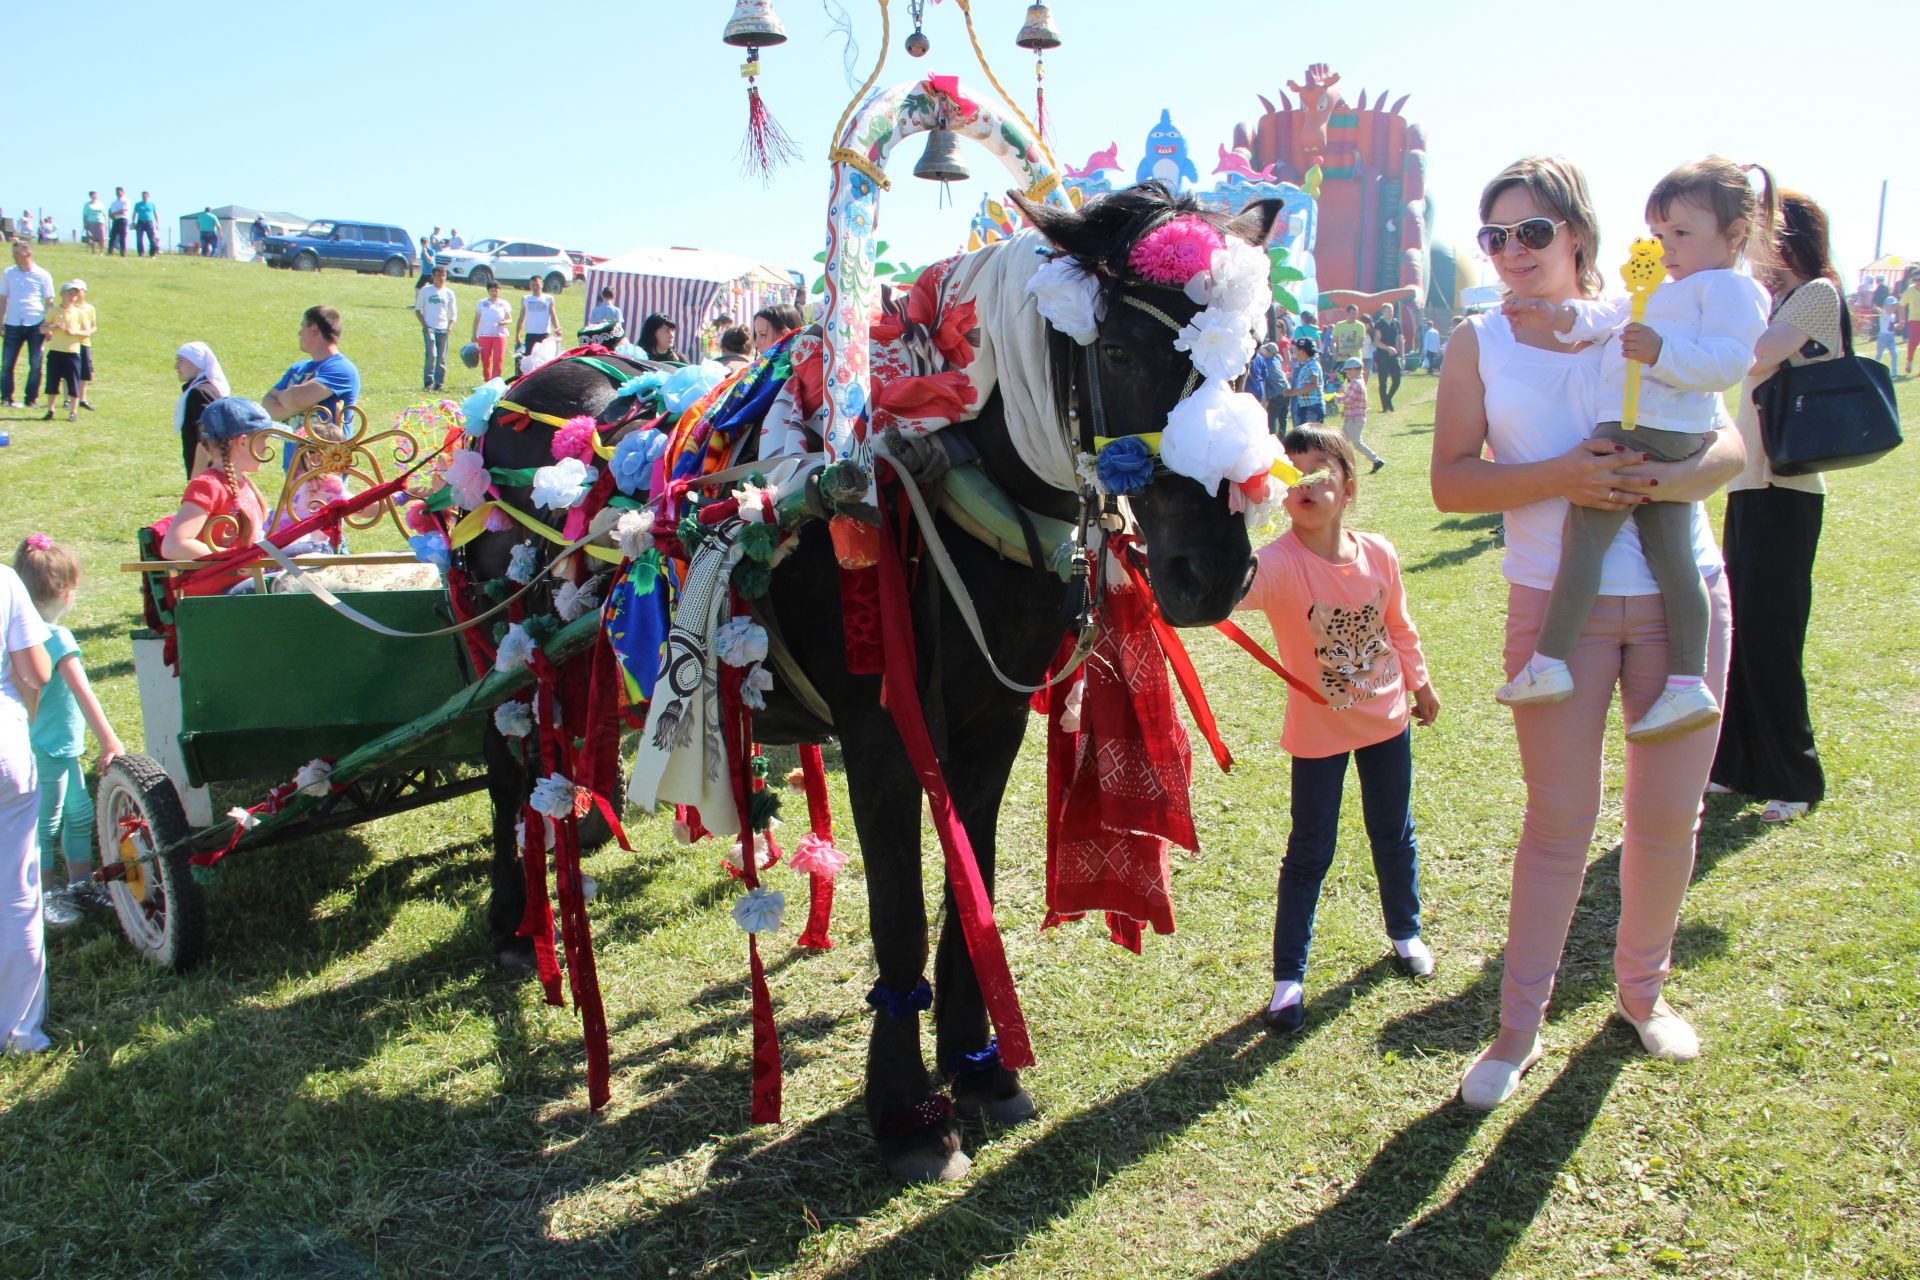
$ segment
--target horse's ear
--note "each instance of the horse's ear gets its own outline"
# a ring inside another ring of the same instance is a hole
[[[1266,247],[1269,236],[1284,207],[1281,199],[1269,198],[1252,202],[1224,228],[1228,233],[1239,236],[1261,248]]]
[[[1008,198],[1022,213],[1030,225],[1036,229],[1055,247],[1087,263],[1098,263],[1103,258],[1106,247],[1104,235],[1089,227],[1079,211],[1032,200],[1017,192],[1008,191]]]

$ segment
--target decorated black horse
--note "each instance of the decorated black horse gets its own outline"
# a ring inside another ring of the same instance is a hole
[[[1280,207],[1269,201],[1229,221],[1149,183],[1091,201],[1080,212],[1015,199],[1035,230],[957,259],[956,270],[976,270],[979,324],[1001,353],[999,382],[971,416],[910,450],[896,437],[880,494],[892,535],[909,541],[898,484],[941,484],[906,454],[971,465],[1004,494],[1021,532],[983,541],[979,521],[933,503],[931,538],[944,546],[948,571],[934,572],[930,553],[907,586],[919,696],[954,808],[991,895],[999,808],[1028,720],[1031,688],[1043,685],[1095,602],[1100,573],[1056,573],[1045,530],[1080,529],[1126,525],[1160,617],[1173,626],[1208,625],[1227,617],[1251,578],[1248,523],[1228,502],[1229,483],[1209,488],[1155,460],[1119,500],[1094,491],[1085,465],[1103,442],[1159,434],[1199,376],[1173,338],[1202,308],[1189,290],[1141,278],[1135,246],[1174,220],[1206,223],[1217,240],[1262,246]],[[794,678],[777,679],[752,719],[753,738],[769,745],[839,740],[866,879],[870,929],[878,970],[864,1099],[889,1169],[903,1181],[958,1177],[967,1170],[953,1115],[1016,1123],[1034,1113],[1017,1071],[996,1056],[983,984],[956,921],[955,885],[945,885],[946,924],[931,960],[922,864],[922,784],[883,696],[880,675],[850,673],[840,567],[824,520],[798,521],[756,606]],[[603,358],[559,361],[522,378],[511,390],[517,430],[491,425],[479,442],[491,473],[507,477],[551,463],[555,424],[585,414],[607,422],[621,416],[618,380],[647,366]],[[514,822],[529,784],[518,752],[491,732],[487,752],[496,803],[492,928],[503,962],[526,963],[529,940],[518,935],[526,899]],[[1038,255],[1069,264],[1091,282],[1098,330],[1073,339],[1047,323],[1020,289]],[[518,529],[484,533],[459,551],[460,565],[478,587],[503,577],[525,534]],[[723,460],[735,471],[754,461],[760,433],[741,431]],[[931,986],[935,1069],[925,1061],[918,1019]],[[527,485],[503,484],[501,499],[545,521]],[[1009,354],[1016,346],[1036,355],[1023,374]],[[936,1088],[936,1073],[951,1083],[951,1106]]]

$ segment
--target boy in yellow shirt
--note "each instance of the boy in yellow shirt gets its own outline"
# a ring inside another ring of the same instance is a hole
[[[53,399],[64,381],[68,391],[68,421],[74,421],[85,394],[85,347],[98,326],[95,309],[85,301],[86,287],[84,280],[74,279],[62,286],[62,304],[57,310],[50,310],[44,322],[47,335],[48,408],[43,420],[53,420]]]

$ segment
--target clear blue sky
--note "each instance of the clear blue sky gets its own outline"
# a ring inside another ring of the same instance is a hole
[[[117,0],[18,4],[6,21],[9,70],[38,63],[62,112],[34,129],[30,111],[13,111],[0,205],[49,209],[70,230],[88,189],[151,188],[165,220],[210,202],[398,222],[414,232],[457,225],[465,235],[540,235],[606,255],[643,245],[695,245],[803,267],[823,243],[827,138],[851,90],[822,0],[776,0],[792,39],[764,54],[766,99],[805,152],[767,191],[740,177],[736,153],[746,117],[740,53],[718,40],[732,0],[618,0],[600,5],[349,1],[211,10]],[[1535,151],[1561,151],[1586,166],[1605,225],[1604,263],[1623,257],[1651,182],[1673,165],[1712,152],[1764,163],[1827,206],[1847,278],[1870,258],[1881,178],[1890,178],[1886,250],[1920,256],[1920,171],[1912,53],[1920,44],[1920,7],[1904,0],[1628,5],[1399,3],[1269,7],[1277,18],[1249,21],[1255,5],[1222,1],[1060,0],[1052,8],[1066,44],[1047,59],[1051,124],[1063,162],[1115,143],[1130,166],[1161,106],[1173,109],[1205,176],[1218,143],[1309,62],[1330,62],[1347,92],[1412,94],[1404,114],[1426,126],[1439,233],[1460,242],[1473,231],[1478,188],[1509,159]],[[911,179],[917,139],[894,157],[895,188],[881,203],[881,231],[904,261],[925,262],[954,251],[981,193],[1007,185],[988,155],[969,149],[975,180],[954,186],[954,208],[940,209],[935,185]],[[941,70],[982,85],[954,0],[927,4],[932,55],[917,64],[900,50],[907,0],[892,0],[896,25],[884,83]],[[983,43],[1006,87],[1031,110],[1032,56],[1013,46],[1024,2],[974,0]],[[841,0],[857,32],[860,78],[879,49],[879,0]],[[78,65],[69,89],[58,68]]]

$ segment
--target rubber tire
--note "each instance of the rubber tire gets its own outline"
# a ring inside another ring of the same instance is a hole
[[[392,278],[404,277],[407,273],[407,262],[403,259],[396,257],[386,261],[382,269],[382,275]]]
[[[156,919],[134,898],[125,880],[108,881],[108,893],[130,942],[144,959],[183,974],[201,962],[207,954],[207,916],[203,892],[194,878],[187,853],[165,855],[146,867],[147,899],[158,888],[161,906]],[[103,867],[119,861],[117,808],[138,810],[158,847],[165,847],[186,838],[190,830],[174,783],[157,761],[143,754],[118,756],[101,778],[96,799],[96,830]]]
[[[483,267],[476,267],[471,273],[469,281],[472,285],[483,290],[495,283],[495,277],[489,268]]]
[[[556,295],[565,291],[568,281],[560,272],[551,272],[544,279],[545,288],[547,293]]]
[[[293,258],[290,265],[292,270],[299,272],[314,272],[320,270],[317,256],[310,251],[302,251]]]

